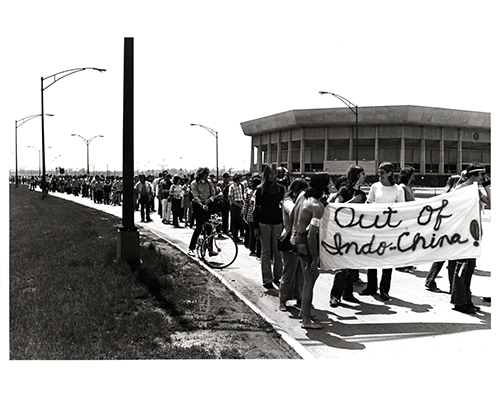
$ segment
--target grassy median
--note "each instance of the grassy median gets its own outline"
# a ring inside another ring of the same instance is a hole
[[[191,260],[178,252],[165,255],[151,242],[141,241],[141,264],[134,267],[115,261],[117,249],[117,228],[121,226],[121,220],[105,213],[52,196],[42,201],[40,192],[30,192],[24,185],[16,189],[11,185],[10,192],[10,358],[14,360],[39,359],[133,359],[246,358],[232,347],[223,348],[217,352],[209,347],[197,345],[184,347],[173,343],[172,336],[176,331],[185,332],[200,328],[221,325],[220,316],[229,311],[220,303],[215,309],[219,313],[211,313],[207,303],[207,285],[214,282],[208,273]],[[270,332],[259,318],[255,317],[253,328]],[[228,300],[227,307],[236,305]],[[235,299],[228,294],[224,299]]]

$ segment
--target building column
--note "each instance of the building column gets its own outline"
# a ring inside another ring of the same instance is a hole
[[[420,174],[425,176],[426,172],[426,167],[425,169],[426,163],[426,156],[425,135],[425,128],[423,125],[421,128],[421,139],[420,160]]]
[[[406,163],[405,156],[405,127],[403,124],[402,129],[402,131],[400,149],[400,169],[403,169]]]
[[[445,155],[444,144],[444,129],[442,126],[440,129],[440,141],[439,158],[439,162],[438,173],[441,175],[445,174],[444,173],[444,159]]]
[[[349,138],[349,160],[352,162],[354,162],[354,141],[353,136],[355,127],[351,127],[350,129]]]
[[[277,151],[277,163],[278,167],[281,166],[282,161],[281,157],[282,157],[281,137],[281,129],[278,133]]]
[[[271,133],[269,133],[268,140],[268,146],[266,162],[267,164],[271,165],[271,157],[272,159],[271,152],[272,148],[271,143]]]
[[[323,169],[324,171],[325,169],[325,163],[328,159],[328,153],[329,149],[328,144],[328,127],[325,127],[324,150]]]
[[[257,172],[260,173],[262,172],[262,136],[260,133],[259,138],[258,148],[257,163]]]
[[[379,158],[380,158],[379,147],[379,131],[378,126],[375,126],[375,130],[374,149],[375,173],[376,175],[380,161]]]
[[[250,157],[250,164],[249,171],[251,172],[255,171],[254,168],[254,163],[255,159],[254,157],[255,147],[254,143],[255,139],[255,136],[252,136],[252,141]]]
[[[291,129],[290,128],[289,134],[288,147],[287,157],[287,161],[288,167],[287,165],[288,170],[292,171],[292,134],[293,130]]]
[[[462,170],[463,165],[462,148],[462,141],[463,143],[462,137],[463,139],[462,131],[460,128],[458,131],[457,154],[457,173],[460,174]]]
[[[304,132],[304,128],[301,128],[300,147],[300,171],[299,169],[300,174],[304,174],[305,170],[305,145]]]

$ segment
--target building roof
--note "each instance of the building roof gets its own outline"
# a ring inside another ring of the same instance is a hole
[[[358,125],[411,125],[434,126],[453,128],[468,128],[491,129],[491,113],[481,112],[409,105],[394,106],[358,107]],[[355,125],[355,114],[347,107],[336,108],[292,110],[240,123],[244,134],[250,136],[281,130],[308,127],[323,127],[335,125]]]

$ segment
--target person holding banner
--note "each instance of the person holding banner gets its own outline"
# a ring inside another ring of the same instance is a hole
[[[396,183],[393,164],[389,162],[382,162],[378,169],[379,182],[374,183],[371,187],[367,199],[367,203],[388,203],[405,202],[405,193],[401,186]],[[389,300],[390,298],[389,293],[392,275],[392,268],[382,269],[382,275],[379,289],[379,293],[382,300]],[[367,287],[359,293],[361,295],[371,295],[377,292],[377,269],[368,269],[368,278]]]
[[[347,171],[346,186],[340,188],[335,200],[336,203],[365,203],[367,197],[360,187],[364,184],[366,176],[364,168],[356,165],[351,165]],[[330,307],[338,307],[342,296],[345,301],[355,303],[359,303],[359,301],[353,294],[353,288],[354,280],[359,277],[359,271],[355,269],[342,269],[335,274],[332,288],[330,294]]]
[[[415,201],[415,195],[410,185],[413,182],[415,169],[410,166],[406,166],[400,171],[399,184],[403,189],[405,194],[405,202]],[[415,268],[415,266],[409,265],[410,266],[399,267],[395,269],[403,272],[408,272]]]
[[[427,277],[425,282],[425,286],[429,291],[434,292],[442,292],[437,286],[435,280],[437,277],[444,264],[444,261],[438,261],[433,263]],[[460,179],[460,175],[451,175],[448,179],[445,189],[443,193],[444,194],[448,193],[454,189]],[[448,261],[448,265],[447,267],[448,271],[449,285],[449,292],[451,293],[453,278],[454,270],[456,265],[456,261]]]
[[[451,303],[454,304],[454,310],[464,313],[474,314],[481,309],[472,303],[472,297],[470,288],[472,276],[476,265],[476,258],[468,258],[466,259],[458,259],[455,267],[451,292]],[[491,204],[491,196],[490,189],[491,181],[486,175],[486,169],[477,164],[470,164],[462,173],[461,181],[457,185],[457,190],[476,183],[481,183],[486,193],[486,196],[478,188],[479,197],[480,201],[478,210],[481,211],[483,203],[487,205]],[[479,232],[482,234],[482,228]]]
[[[309,186],[304,192],[299,195],[291,214],[292,230],[291,241],[292,251],[299,257],[304,279],[302,290],[302,302],[301,306],[302,328],[309,329],[320,329],[324,326],[311,321],[311,310],[314,285],[319,275],[319,229],[322,217],[325,211],[325,207],[320,200],[324,194],[328,194],[331,180],[329,174],[324,172],[312,175]]]

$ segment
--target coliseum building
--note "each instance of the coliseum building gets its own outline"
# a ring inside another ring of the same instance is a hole
[[[263,163],[282,165],[295,173],[306,174],[310,172],[325,171],[338,175],[344,174],[349,165],[356,163],[356,154],[359,165],[365,168],[367,175],[375,175],[379,162],[390,161],[399,169],[405,165],[412,165],[418,175],[447,175],[459,172],[472,162],[482,163],[490,173],[491,155],[491,113],[416,106],[381,106],[377,107],[359,107],[357,135],[355,116],[349,108],[337,108],[293,110],[240,123],[244,134],[252,138],[250,171],[260,171]]]

